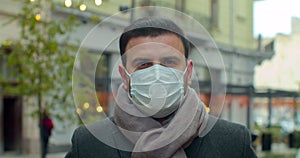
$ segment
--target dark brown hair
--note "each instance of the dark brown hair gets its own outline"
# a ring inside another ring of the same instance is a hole
[[[128,43],[131,38],[139,37],[143,36],[148,37],[146,36],[154,37],[165,34],[174,34],[178,36],[181,40],[183,44],[185,52],[185,56],[187,60],[190,49],[190,45],[184,34],[183,30],[177,25],[172,21],[168,19],[149,17],[145,17],[147,18],[142,18],[135,21],[130,25],[124,29],[124,31],[121,36],[119,42],[120,54],[122,58],[122,62],[125,67],[126,63],[125,50]]]

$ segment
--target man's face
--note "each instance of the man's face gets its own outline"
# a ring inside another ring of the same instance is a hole
[[[193,65],[191,60],[187,62],[186,57],[185,59],[184,53],[185,53],[183,44],[180,38],[177,35],[169,33],[171,34],[165,34],[154,37],[139,37],[131,38],[128,43],[125,50],[126,58],[125,56],[126,63],[125,67],[128,73],[130,74],[136,71],[150,67],[156,64],[159,64],[163,66],[173,68],[178,70],[183,71],[187,68],[187,71],[184,78],[185,84],[186,85],[191,83],[191,79],[192,69]],[[120,66],[119,69],[120,74],[121,74],[125,89],[130,90],[130,82],[128,77],[125,72],[124,67]]]

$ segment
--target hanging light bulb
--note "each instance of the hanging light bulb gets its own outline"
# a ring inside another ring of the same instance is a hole
[[[64,3],[67,8],[68,8],[72,6],[72,0],[65,0],[65,2]]]
[[[87,7],[85,3],[84,5],[83,1],[79,6],[80,11],[85,11]]]
[[[30,2],[34,2],[36,0],[30,0]]]
[[[102,4],[102,0],[95,0],[95,5],[100,6]]]

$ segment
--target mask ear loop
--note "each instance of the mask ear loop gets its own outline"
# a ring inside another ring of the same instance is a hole
[[[187,72],[188,66],[186,66],[185,71],[184,69],[183,74],[185,74]]]
[[[125,67],[123,67],[124,70],[127,76],[130,78],[131,75],[129,74]]]
[[[131,90],[130,90],[131,89],[131,85],[129,85],[129,87],[128,87],[129,90],[128,90],[128,96],[131,102],[133,102],[132,97],[131,97]],[[131,76],[127,70],[124,66],[123,69],[126,74],[128,76],[128,78],[130,78],[126,81],[129,82],[129,79],[131,79]],[[129,83],[128,84],[129,84]],[[130,83],[131,84],[131,83]]]
[[[183,82],[183,89],[185,89],[184,86],[184,77],[187,71],[188,67],[187,65],[185,69],[183,72],[182,80]],[[182,100],[185,98],[187,93],[184,92],[184,93],[181,99]],[[188,88],[187,86],[186,91]]]

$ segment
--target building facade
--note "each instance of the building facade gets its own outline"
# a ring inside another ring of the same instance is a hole
[[[120,78],[116,73],[116,66],[120,60],[117,38],[130,21],[139,17],[143,14],[145,16],[159,14],[155,8],[165,7],[177,10],[191,16],[203,26],[202,33],[197,25],[184,20],[175,22],[181,23],[186,31],[189,39],[193,41],[193,45],[190,58],[199,58],[199,52],[203,53],[209,62],[203,60],[194,60],[195,73],[198,77],[196,81],[199,85],[210,86],[212,77],[218,79],[218,84],[223,85],[253,86],[254,80],[254,67],[265,59],[271,57],[273,50],[265,50],[257,49],[256,44],[253,38],[253,17],[252,0],[239,1],[237,0],[177,0],[173,1],[161,0],[157,1],[151,0],[135,0],[127,1],[121,0],[107,1],[103,1],[100,6],[96,6],[87,0],[87,10],[84,12],[79,11],[76,7],[81,2],[77,1],[73,1],[73,7],[69,8],[64,7],[64,1],[56,0],[58,6],[51,15],[60,19],[69,14],[75,14],[82,23],[72,35],[72,39],[82,41],[80,48],[83,48],[89,52],[91,57],[100,57],[96,54],[101,52],[101,62],[93,63],[97,68],[95,76],[95,83],[99,101],[105,111],[109,115],[112,111],[114,100],[113,94],[116,88],[121,82]],[[0,111],[0,153],[11,150],[22,152],[37,152],[38,141],[38,130],[37,121],[27,116],[27,112],[30,111],[26,102],[23,102],[21,96],[6,96],[6,94],[1,94]],[[249,125],[251,113],[250,109],[251,103],[247,95],[227,95],[223,94],[225,98],[224,107],[220,108],[222,118],[245,125]],[[11,0],[3,0],[0,9],[0,24],[4,23],[10,18],[16,16],[21,6],[19,3]],[[63,128],[58,125],[50,142],[53,144],[70,144],[70,138],[73,130],[76,126],[67,129]],[[0,29],[0,41],[3,45],[9,40],[19,39],[18,24],[10,24],[9,26],[5,26]],[[210,89],[199,94],[208,105],[212,95]],[[131,7],[140,7],[140,12],[123,11],[123,13],[119,12],[120,8],[129,8]],[[102,19],[102,24],[98,25],[92,20],[95,15]],[[11,136],[5,134],[10,128],[20,131]],[[11,127],[6,126],[6,122],[12,118],[16,119]],[[7,116],[4,114],[10,110],[15,111],[13,116]],[[222,59],[221,63],[214,59],[217,54]],[[2,66],[2,73],[6,73],[6,69]],[[80,113],[80,104],[77,108],[77,113]],[[114,14],[113,18],[105,19]],[[5,148],[13,145],[12,149]],[[12,140],[5,140],[10,137]],[[145,6],[155,6],[150,8]],[[90,101],[90,105],[95,104]],[[169,16],[178,16],[174,14]],[[80,63],[81,66],[86,63]],[[100,36],[101,42],[98,41]]]
[[[300,19],[294,17],[291,21],[292,30],[290,34],[277,34],[274,38],[270,39],[265,39],[265,43],[271,43],[274,47],[275,53],[273,57],[269,60],[265,60],[262,64],[255,67],[255,87],[262,89],[275,89],[283,91],[288,91],[299,92],[300,84],[300,77],[299,73],[300,67],[300,56],[299,52],[300,46],[299,44],[300,40]],[[256,99],[254,103],[256,112],[254,117],[255,121],[262,125],[266,125],[268,122],[269,116],[271,120],[270,124],[274,125],[288,124],[288,127],[282,127],[284,128],[288,128],[289,132],[294,131],[295,125],[299,126],[299,97],[293,97],[293,95],[285,97],[280,96],[272,100],[272,112],[270,117],[270,111],[268,105],[267,98],[260,98]]]

